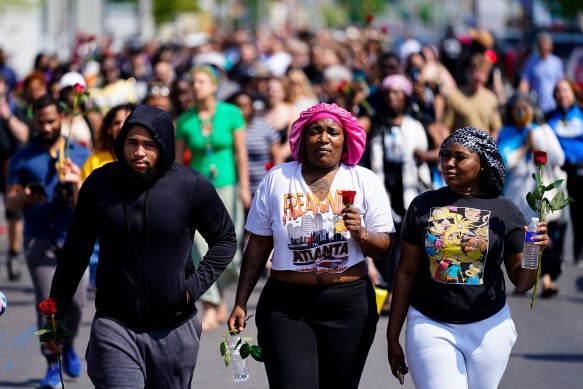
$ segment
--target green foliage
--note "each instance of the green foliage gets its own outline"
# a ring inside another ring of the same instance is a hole
[[[537,182],[537,186],[535,190],[526,194],[526,200],[529,206],[532,210],[541,214],[541,216],[562,209],[574,201],[571,197],[565,199],[563,190],[556,193],[551,201],[544,197],[545,192],[558,188],[562,184],[564,180],[557,180],[550,184],[545,186],[542,182],[540,176],[540,169],[539,171],[539,175],[533,173],[532,177]]]
[[[325,26],[328,27],[334,27],[341,26],[347,24],[349,17],[348,12],[343,6],[337,5],[325,4],[321,6],[321,13],[323,17]]]
[[[255,345],[253,346],[251,346],[250,352],[252,357],[257,361],[260,362],[264,362],[264,359],[263,355],[262,350],[259,346]]]
[[[362,23],[365,21],[365,16],[368,14],[373,15],[377,14],[382,11],[385,3],[385,1],[381,0],[362,0],[358,1],[354,0],[338,0],[338,4],[348,11],[348,15],[351,22]]]
[[[198,0],[153,0],[153,12],[156,24],[158,25],[165,22],[171,21],[179,14],[185,12],[195,12],[200,10],[198,4]]]
[[[56,335],[53,329],[53,324],[54,323],[47,321],[41,329],[35,332],[36,335],[39,335],[39,341],[43,343],[51,340],[57,338],[62,339],[67,338],[73,335],[72,331],[71,331],[65,327],[64,322],[60,322],[57,324]]]
[[[568,17],[576,17],[579,12],[583,12],[583,2],[580,0],[542,0],[552,14],[556,15],[560,15]]]
[[[239,352],[243,360],[250,355],[256,360],[263,363],[263,354],[260,346],[256,345],[251,345],[247,342],[250,342],[254,339],[251,337],[241,337],[235,345],[235,349],[239,348]],[[223,334],[222,340],[219,347],[221,356],[223,357],[225,365],[229,366],[232,358],[230,349],[229,348],[229,343],[227,339],[227,335],[236,333],[234,329]],[[251,315],[245,318],[245,322],[246,322],[254,315]]]

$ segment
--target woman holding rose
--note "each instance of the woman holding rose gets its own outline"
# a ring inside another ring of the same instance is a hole
[[[394,231],[388,198],[382,185],[371,171],[356,165],[365,148],[365,133],[351,114],[334,104],[320,103],[304,111],[292,126],[289,139],[294,161],[273,167],[259,185],[248,218],[246,229],[252,232],[243,259],[235,306],[227,323],[236,333],[242,332],[247,314],[247,303],[273,248],[272,271],[261,295],[257,308],[258,341],[263,351],[270,388],[357,388],[369,349],[373,341],[378,317],[372,283],[368,278],[365,257],[386,257],[390,244],[389,234]],[[341,191],[353,191],[346,199],[342,201]]]
[[[508,199],[500,197],[505,181],[505,166],[495,141],[483,130],[467,127],[458,130],[444,140],[439,151],[440,162],[447,187],[423,193],[413,200],[404,218],[401,234],[402,245],[387,333],[390,368],[396,377],[410,370],[415,387],[419,389],[493,389],[498,386],[517,336],[506,300],[503,263],[510,280],[519,290],[529,290],[536,280],[536,270],[522,268],[521,264],[526,225],[525,218],[518,207]],[[544,249],[549,243],[546,222],[539,222],[534,244]],[[399,337],[406,318],[406,343],[407,366]]]

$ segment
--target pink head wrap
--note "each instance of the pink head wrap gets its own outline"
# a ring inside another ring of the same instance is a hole
[[[344,131],[345,138],[346,150],[342,155],[341,162],[350,165],[355,165],[360,159],[365,149],[366,135],[362,127],[358,124],[357,119],[344,109],[334,104],[321,103],[315,105],[301,113],[300,116],[292,125],[289,136],[289,143],[292,155],[295,160],[299,162],[303,162],[303,157],[301,152],[304,128],[312,122],[320,118],[329,118],[340,124]]]
[[[407,96],[411,96],[413,90],[411,82],[404,76],[400,74],[393,74],[395,75],[390,75],[384,78],[382,82],[382,86],[383,90],[394,89],[398,90],[402,92]]]

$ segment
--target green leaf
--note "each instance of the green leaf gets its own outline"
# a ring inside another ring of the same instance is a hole
[[[545,192],[545,187],[543,186],[537,186],[537,187],[532,193],[535,199],[540,200],[542,200],[544,192]]]
[[[555,195],[551,201],[550,204],[551,209],[554,211],[561,209],[562,206],[565,200],[563,191],[558,191]]]
[[[547,214],[552,210],[550,206],[550,202],[546,197],[542,199],[541,204],[541,208],[544,213]]]
[[[57,325],[56,337],[61,339],[71,337],[73,334],[73,332],[65,327],[64,323],[63,322],[59,322],[58,327]]]
[[[45,328],[41,329],[35,332],[35,334],[40,336],[41,335],[45,334],[46,333],[52,332],[52,330],[50,329],[43,329]]]
[[[262,350],[260,346],[254,345],[255,346],[251,346],[250,354],[255,360],[259,362],[263,362],[264,360]]]
[[[234,348],[235,349],[237,349],[240,345],[242,343],[242,339],[240,338],[236,344]]]
[[[254,339],[251,337],[243,337],[240,339],[246,342],[250,342]]]
[[[224,362],[227,367],[229,366],[231,359],[231,354],[229,349],[227,348],[225,352],[224,358]]]
[[[51,330],[51,332],[48,332],[40,336],[39,340],[43,343],[51,340],[55,338],[54,334]]]
[[[570,204],[575,202],[576,201],[572,198],[570,196],[569,198],[565,200],[561,208],[563,208]]]
[[[558,180],[556,180],[556,181],[546,186],[545,189],[547,191],[551,190],[560,186],[564,180],[562,179]]]
[[[529,191],[526,195],[526,200],[528,204],[533,211],[538,212],[540,209],[536,206],[536,202],[534,197],[532,193],[530,192]]]
[[[532,176],[535,181],[536,181],[537,185],[541,185],[540,179],[539,179],[538,175],[535,174],[537,173],[532,173]]]
[[[228,342],[224,341],[220,343],[220,352],[221,356],[225,356],[225,354],[228,349]]]
[[[246,322],[255,315],[253,314],[248,316],[247,316],[244,321]]]
[[[246,343],[242,345],[240,350],[240,354],[243,360],[249,356],[251,350],[251,346],[248,344]]]

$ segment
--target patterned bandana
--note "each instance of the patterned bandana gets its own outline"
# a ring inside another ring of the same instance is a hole
[[[505,183],[505,165],[496,143],[492,137],[485,131],[471,127],[466,127],[457,130],[445,139],[440,147],[439,156],[441,157],[446,148],[453,143],[457,143],[468,148],[479,155],[480,159],[487,161],[487,166],[482,175],[482,182],[485,186],[485,191],[499,195],[502,193]]]

